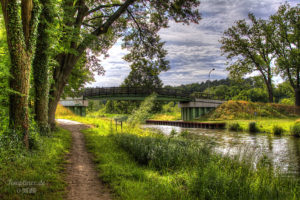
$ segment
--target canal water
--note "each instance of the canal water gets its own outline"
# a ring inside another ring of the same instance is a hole
[[[255,167],[258,161],[263,158],[269,161],[274,168],[284,174],[300,177],[300,138],[297,138],[289,136],[273,136],[266,134],[255,134],[232,132],[225,130],[202,129],[196,128],[186,128],[170,126],[152,125],[143,125],[143,128],[157,131],[169,135],[172,130],[174,130],[179,133],[183,131],[188,131],[190,139],[200,140],[208,143],[212,145],[215,151],[224,155],[234,156],[238,156],[242,158],[250,159],[254,166]]]

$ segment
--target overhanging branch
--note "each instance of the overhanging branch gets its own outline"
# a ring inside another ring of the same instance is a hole
[[[110,4],[106,5],[100,5],[88,11],[87,14],[88,15],[99,10],[104,8],[119,7],[123,5],[124,4]]]
[[[96,37],[102,34],[105,34],[108,30],[111,25],[126,11],[128,7],[136,1],[137,0],[128,0],[121,6],[120,6],[116,12],[109,18],[108,18],[104,24],[100,24],[98,28],[91,33],[91,35],[96,36]],[[86,37],[77,48],[78,56],[75,57],[78,59],[79,59],[82,54],[88,46],[94,40],[93,37]]]

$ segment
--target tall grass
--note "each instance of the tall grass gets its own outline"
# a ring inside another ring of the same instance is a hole
[[[52,133],[52,137],[40,136],[37,148],[29,151],[24,150],[21,145],[17,146],[18,142],[8,143],[4,136],[0,136],[0,199],[5,199],[9,200],[14,199],[37,199],[41,200],[56,199],[62,199],[65,192],[65,185],[63,172],[64,168],[63,164],[65,159],[64,158],[70,146],[71,137],[69,132],[58,128],[58,131]]]
[[[203,146],[203,144],[195,143],[190,140],[180,139],[172,139],[164,137],[150,137],[152,136],[142,137],[130,134],[116,134],[115,137],[117,144],[134,157],[136,161],[143,165],[148,165],[156,169],[161,170],[171,170],[176,169],[182,167],[188,167],[197,163],[202,162],[206,162],[206,160],[209,156],[210,149]]]
[[[192,199],[291,199],[300,197],[300,186],[296,180],[292,181],[275,174],[272,168],[263,160],[257,165],[257,169],[253,169],[248,160],[240,160],[224,156],[222,157],[216,154],[212,153],[210,147],[199,143],[197,144],[184,139],[173,139],[162,137],[155,138],[151,137],[139,137],[134,135],[124,134],[116,135],[117,144],[132,156],[138,163],[163,172],[168,171],[174,173],[179,170],[195,170],[196,173],[191,177],[182,177],[186,184],[186,188],[188,193]]]

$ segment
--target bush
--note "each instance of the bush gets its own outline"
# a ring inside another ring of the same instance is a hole
[[[300,137],[300,123],[295,123],[291,128],[291,132],[293,136]]]
[[[151,111],[154,106],[154,100],[155,100],[157,96],[156,94],[153,94],[151,95],[145,99],[138,109],[136,110],[129,116],[127,121],[131,124],[134,125],[145,121],[150,115]]]
[[[277,125],[274,125],[273,128],[273,134],[276,135],[281,135],[284,131],[285,130],[281,127]]]
[[[291,98],[283,98],[285,99],[281,99],[279,103],[282,104],[287,105],[291,105],[292,107],[295,103],[293,99]]]
[[[242,131],[243,130],[239,123],[236,122],[236,123],[229,124],[228,130],[229,129],[231,131]]]
[[[259,132],[259,128],[257,127],[256,122],[250,122],[249,125],[249,132],[251,133],[255,133]]]

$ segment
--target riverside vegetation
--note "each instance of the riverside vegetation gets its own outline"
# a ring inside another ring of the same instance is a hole
[[[90,117],[81,117],[70,114],[61,115],[68,112],[62,107],[58,107],[57,118],[64,118],[79,121],[83,123],[95,125],[94,127],[83,131],[89,151],[94,155],[101,179],[109,185],[118,198],[123,199],[300,199],[300,187],[299,180],[289,177],[285,177],[277,173],[273,168],[267,158],[261,159],[255,169],[251,163],[251,159],[247,158],[222,156],[211,150],[212,144],[205,142],[195,141],[188,139],[182,134],[173,134],[167,136],[140,129],[139,126],[133,126],[127,123],[123,124],[123,131],[116,130],[114,122],[108,118]]]

